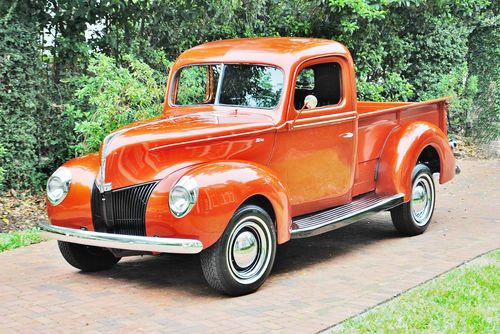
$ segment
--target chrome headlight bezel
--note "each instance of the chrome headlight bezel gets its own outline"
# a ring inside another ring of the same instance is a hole
[[[195,179],[191,176],[184,176],[171,188],[169,195],[169,207],[172,214],[177,218],[181,218],[187,215],[191,211],[195,204],[198,196],[198,185]],[[184,202],[180,206],[179,201],[184,199]]]
[[[66,197],[69,191],[71,185],[72,177],[70,169],[65,167],[59,167],[49,178],[47,182],[46,189],[46,193],[48,201],[54,206],[60,204]]]

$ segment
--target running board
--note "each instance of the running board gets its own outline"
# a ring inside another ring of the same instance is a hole
[[[317,235],[340,228],[367,217],[373,214],[390,209],[404,202],[404,194],[386,196],[370,193],[359,197],[347,204],[329,209],[297,217],[292,220],[291,239],[303,238]]]

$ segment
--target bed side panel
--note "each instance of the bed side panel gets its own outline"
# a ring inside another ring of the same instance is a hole
[[[397,127],[402,126],[418,121],[424,121],[436,125],[447,134],[446,114],[447,104],[447,99],[438,99],[430,101],[412,103],[406,102],[358,102],[359,125],[358,132],[357,165],[353,190],[353,197],[373,190],[375,189],[375,179],[377,164],[386,140],[391,132]]]

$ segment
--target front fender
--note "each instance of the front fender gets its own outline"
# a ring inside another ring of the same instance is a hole
[[[70,189],[65,199],[60,204],[55,206],[47,200],[47,210],[49,219],[51,224],[63,227],[79,229],[83,227],[90,231],[94,230],[92,222],[91,204],[90,202],[93,184],[99,169],[99,159],[98,154],[89,154],[68,161],[63,166],[70,170],[72,177]]]
[[[242,161],[221,161],[212,162],[180,170],[166,177],[155,188],[148,203],[146,217],[146,229],[147,235],[165,237],[192,238],[200,240],[205,248],[209,247],[220,238],[233,214],[242,203],[253,195],[261,195],[266,197],[272,205],[275,212],[278,244],[290,240],[290,230],[291,218],[288,197],[284,186],[271,170],[263,166]],[[185,216],[181,218],[174,217],[170,211],[168,203],[169,191],[184,174],[194,177],[199,186],[199,193],[197,201],[192,210]]]
[[[440,183],[444,183],[452,179],[455,174],[455,160],[451,149],[448,143],[447,135],[438,127],[428,122],[414,122],[398,128],[390,134],[385,144],[381,155],[377,172],[376,193],[394,194],[401,193],[405,194],[405,201],[409,201],[411,197],[411,180],[413,169],[421,152],[428,146],[433,147],[439,155],[440,165]]]

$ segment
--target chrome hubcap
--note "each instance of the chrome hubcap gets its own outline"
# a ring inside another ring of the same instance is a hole
[[[434,190],[431,177],[427,174],[421,174],[414,182],[412,189],[411,208],[412,216],[415,222],[419,226],[423,226],[427,224],[432,214],[434,203],[435,197]]]
[[[414,187],[412,195],[412,203],[415,212],[422,212],[424,209],[428,201],[428,197],[426,196],[426,192],[425,188],[421,185],[417,185],[419,186]]]
[[[258,245],[257,240],[255,236],[252,232],[248,231],[244,231],[237,236],[233,249],[233,257],[235,262],[238,267],[243,268],[247,268],[253,263],[256,258],[258,254]]]
[[[265,272],[269,264],[271,256],[271,234],[264,221],[255,216],[250,216],[242,219],[234,228],[229,240],[226,251],[226,260],[231,274],[236,281],[243,284],[250,284],[258,280]]]

